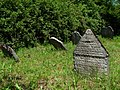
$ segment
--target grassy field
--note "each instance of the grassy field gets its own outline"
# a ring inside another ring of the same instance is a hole
[[[109,59],[110,73],[109,75],[104,77],[105,76],[100,77],[96,76],[97,77],[83,77],[75,72],[73,70],[73,53],[75,46],[70,42],[64,45],[68,48],[68,51],[56,50],[55,50],[53,46],[49,44],[47,45],[37,45],[37,47],[31,48],[21,48],[17,53],[20,59],[20,61],[21,62],[17,63],[12,59],[3,56],[2,52],[0,52],[0,90],[120,90],[120,36],[118,37],[114,37],[114,39],[107,39],[99,37],[100,40],[103,44],[109,53],[110,55]]]

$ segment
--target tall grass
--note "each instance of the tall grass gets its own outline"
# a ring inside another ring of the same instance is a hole
[[[73,53],[75,46],[70,42],[65,44],[69,51],[55,50],[53,46],[49,44],[45,45],[37,45],[37,47],[31,48],[21,48],[17,53],[20,59],[20,61],[19,63],[15,63],[15,61],[13,59],[6,57],[3,56],[2,52],[0,52],[0,89],[3,90],[10,90],[14,89],[21,90],[49,90],[47,89],[56,90],[104,90],[119,90],[120,88],[120,37],[114,37],[114,39],[110,39],[102,38],[99,36],[100,41],[101,41],[109,53],[110,55],[109,60],[110,72],[108,76],[102,77],[84,77],[74,72],[73,68]]]

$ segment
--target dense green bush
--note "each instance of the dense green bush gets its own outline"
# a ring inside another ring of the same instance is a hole
[[[75,30],[80,31],[78,32],[83,33],[87,28],[91,28],[93,30],[98,34],[101,27],[104,23],[99,14],[99,8],[96,4],[92,2],[88,4],[82,3],[75,3],[75,1],[70,0],[1,0],[0,3],[0,27],[1,25],[0,34],[0,38],[1,38],[0,42],[3,42],[8,44],[12,44],[13,47],[22,47],[27,46],[25,47],[32,46],[33,46],[37,43],[35,42],[39,42],[43,43],[44,41],[48,41],[48,40],[50,36],[54,36],[65,42],[69,40],[72,32]]]
[[[119,27],[120,23],[120,4],[119,0],[95,0],[96,5],[100,7],[101,8],[99,14],[100,12],[101,17],[104,19],[106,27],[107,26],[109,25],[112,26],[115,32],[113,33],[116,35],[120,35],[120,25]]]

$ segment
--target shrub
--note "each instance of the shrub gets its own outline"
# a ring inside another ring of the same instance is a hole
[[[75,30],[80,31],[78,32],[83,33],[87,28],[91,28],[92,29],[97,33],[103,23],[101,18],[98,12],[98,7],[93,3],[90,4],[92,5],[87,6],[87,4],[81,3],[74,3],[74,1],[64,0],[63,1],[59,0],[1,0],[0,3],[0,25],[1,27],[0,32],[1,42],[8,43],[6,44],[10,44],[14,47],[18,47],[16,48],[22,47],[26,47],[33,46],[37,43],[35,42],[39,42],[43,43],[44,41],[48,41],[49,37],[54,36],[61,40],[65,42],[69,41],[70,36],[71,38],[71,33]]]

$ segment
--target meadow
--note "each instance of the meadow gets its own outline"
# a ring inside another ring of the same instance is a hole
[[[108,76],[105,76],[85,77],[76,73],[73,69],[74,68],[73,57],[73,52],[76,46],[71,43],[72,42],[65,43],[66,48],[67,46],[68,51],[58,50],[55,49],[52,45],[48,44],[42,45],[38,44],[36,47],[32,48],[20,48],[17,54],[20,58],[20,62],[16,63],[13,59],[8,57],[4,57],[4,56],[0,50],[0,90],[120,90],[120,36],[117,36],[112,39],[102,38],[100,35],[99,38],[102,43],[105,47],[109,53],[109,71],[110,71]]]

